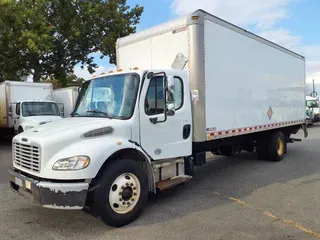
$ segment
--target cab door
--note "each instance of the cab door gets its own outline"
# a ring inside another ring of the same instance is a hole
[[[178,157],[191,155],[192,149],[192,125],[191,108],[189,92],[189,87],[187,75],[184,71],[177,71],[172,70],[164,72],[156,73],[148,73],[143,86],[139,103],[140,115],[140,143],[143,148],[154,160],[161,159]]]

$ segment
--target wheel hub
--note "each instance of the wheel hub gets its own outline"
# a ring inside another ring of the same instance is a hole
[[[139,199],[141,190],[140,183],[139,179],[133,174],[131,173],[123,173],[114,180],[109,191],[109,203],[111,208],[116,212],[120,214],[125,214],[132,210],[135,206],[137,203]]]
[[[122,197],[124,201],[127,201],[131,199],[133,195],[133,189],[131,187],[127,187],[123,190],[122,195]]]
[[[279,137],[277,140],[277,152],[279,156],[283,154],[284,152],[284,148],[285,148],[284,144],[283,139]]]

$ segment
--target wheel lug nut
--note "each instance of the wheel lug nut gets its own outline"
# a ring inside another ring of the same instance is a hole
[[[122,192],[119,192],[120,197],[122,194]]]
[[[132,194],[135,196],[138,194],[136,193]]]
[[[123,201],[122,197],[121,199],[120,197],[119,201]]]
[[[126,183],[126,186],[129,186],[129,183]]]
[[[130,186],[133,186],[135,184],[131,183]]]
[[[124,202],[121,204],[125,205],[127,203]]]
[[[135,190],[136,190],[136,187],[132,188]]]
[[[120,188],[124,189],[126,187],[123,186]]]
[[[127,205],[130,205],[130,202],[127,202]]]
[[[132,197],[131,201],[135,201],[134,197],[133,199]]]

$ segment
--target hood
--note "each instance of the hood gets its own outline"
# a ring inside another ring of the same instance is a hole
[[[41,164],[45,165],[53,156],[67,148],[69,148],[80,143],[83,145],[83,141],[87,142],[88,149],[90,148],[90,144],[97,138],[100,143],[101,141],[107,144],[111,144],[109,139],[118,138],[122,138],[131,139],[131,125],[129,121],[125,120],[103,118],[85,117],[73,117],[54,121],[34,128],[16,135],[13,139],[13,142],[21,142],[19,143],[35,146],[39,146],[41,150]],[[104,127],[112,127],[113,129],[112,133],[103,135],[98,135],[94,137],[85,138],[83,135],[88,132],[94,130],[99,129]],[[79,149],[79,152],[86,152],[86,149]],[[64,157],[70,157],[69,155]]]
[[[129,121],[114,119],[103,118],[83,117],[73,117],[71,118],[66,118],[58,120],[33,128],[32,130],[26,131],[18,135],[18,136],[26,138],[30,138],[39,143],[52,142],[58,141],[59,142],[72,139],[75,140],[75,138],[78,139],[85,133],[89,131],[101,128],[110,126],[114,128],[114,129],[128,127],[128,130],[130,130],[130,136],[131,134],[131,130]]]
[[[24,120],[32,122],[36,124],[37,125],[46,123],[62,119],[62,117],[60,116],[56,116],[46,115],[44,116],[31,116],[22,118],[24,119]]]

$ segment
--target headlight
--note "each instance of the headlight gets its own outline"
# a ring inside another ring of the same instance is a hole
[[[52,168],[54,170],[78,170],[86,168],[89,164],[90,163],[90,159],[88,156],[84,156],[80,155],[82,156],[75,156],[68,158],[61,159],[55,162],[55,163]]]
[[[25,128],[24,126],[25,130],[27,130],[35,127],[33,126],[25,126]]]

